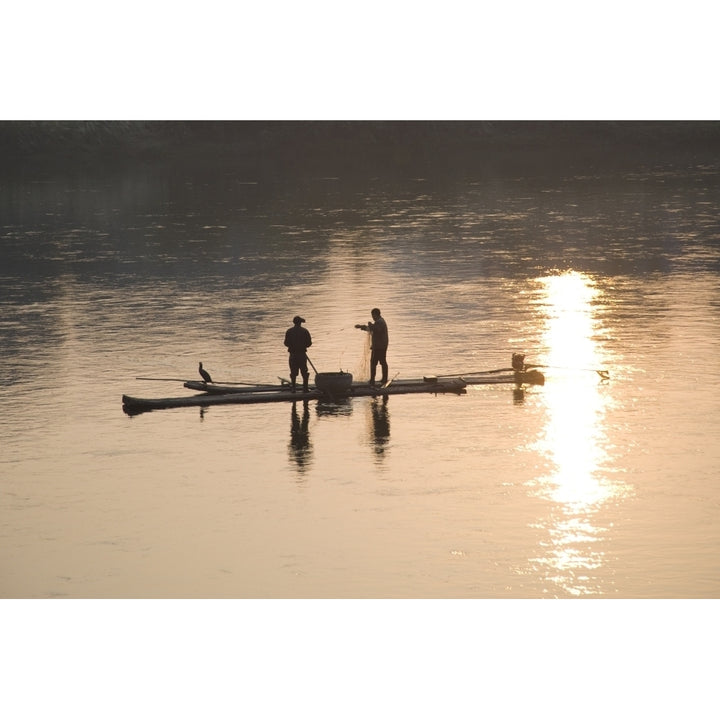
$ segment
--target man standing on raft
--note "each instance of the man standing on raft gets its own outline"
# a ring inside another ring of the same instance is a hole
[[[386,359],[386,354],[389,340],[387,324],[381,316],[381,312],[377,307],[371,310],[373,321],[365,325],[356,324],[355,327],[364,331],[370,332],[372,337],[371,344],[370,375],[370,385],[374,386],[377,365],[380,364],[382,371],[381,386],[388,382],[388,367]]]
[[[284,345],[288,348],[289,356],[289,363],[291,383],[291,390],[294,394],[296,390],[296,380],[298,373],[301,373],[303,378],[303,392],[308,392],[308,388],[309,372],[307,366],[307,358],[306,351],[312,344],[311,336],[308,330],[300,326],[306,320],[299,316],[295,316],[293,320],[293,327],[289,328],[285,334]]]

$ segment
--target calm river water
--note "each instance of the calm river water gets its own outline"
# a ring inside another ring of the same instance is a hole
[[[2,371],[0,429],[0,597],[9,598],[716,598],[720,593],[720,166],[711,163],[686,167],[643,167],[630,171],[439,183],[420,177],[400,183],[312,176],[295,185],[237,173],[141,171],[120,175],[4,182],[0,199]],[[381,308],[390,330],[390,376],[411,377],[507,368],[514,350],[546,368],[546,385],[517,392],[510,386],[470,387],[464,396],[406,395],[336,404],[297,403],[162,410],[130,417],[121,411],[121,394],[162,398],[189,394],[178,381],[145,381],[137,377],[196,379],[198,360],[220,381],[272,382],[288,373],[283,337],[295,314],[303,315],[314,340],[309,356],[318,370],[367,374],[366,337],[353,324],[367,321],[374,306]]]

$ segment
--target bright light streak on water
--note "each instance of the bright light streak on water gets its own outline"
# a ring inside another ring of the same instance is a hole
[[[602,376],[594,370],[604,370],[604,361],[597,343],[599,325],[595,309],[602,301],[602,293],[589,275],[572,271],[539,278],[538,309],[546,316],[543,343],[546,349],[541,362],[553,373],[553,380],[545,385],[542,401],[546,408],[546,423],[536,448],[549,460],[549,473],[534,481],[538,494],[554,501],[554,510],[543,525],[550,536],[542,555],[535,561],[548,572],[548,578],[574,596],[590,591],[588,576],[598,573],[604,561],[604,554],[597,546],[608,530],[597,522],[597,515],[611,498],[631,491],[626,485],[612,483],[603,469],[609,460],[604,419],[608,396],[604,389]]]

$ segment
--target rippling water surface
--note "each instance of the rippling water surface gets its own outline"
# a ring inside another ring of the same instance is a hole
[[[398,185],[315,177],[292,187],[226,172],[210,178],[193,174],[15,182],[2,188],[1,338],[3,349],[0,481],[0,597],[21,597],[380,597],[384,598],[717,597],[720,592],[720,404],[720,282],[720,168],[700,164],[689,169],[645,169],[632,172],[438,185],[420,177]],[[277,404],[164,410],[128,417],[121,410],[121,394],[162,398],[188,394],[179,381],[145,381],[137,377],[195,379],[200,359],[219,381],[272,382],[288,373],[282,338],[295,313],[303,314],[314,340],[309,357],[318,369],[367,374],[366,336],[353,328],[379,306],[390,327],[390,376],[463,373],[507,367],[515,350],[545,369],[545,387],[472,386],[464,396],[411,395],[328,404]]]

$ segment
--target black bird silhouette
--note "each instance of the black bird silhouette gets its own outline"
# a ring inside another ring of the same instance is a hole
[[[199,372],[205,383],[211,383],[213,382],[209,373],[204,369],[203,368],[202,362],[200,362],[199,365]]]

